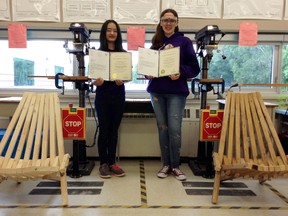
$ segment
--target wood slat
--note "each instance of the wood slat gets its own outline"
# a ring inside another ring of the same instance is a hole
[[[227,155],[228,163],[232,163],[233,153],[234,144],[235,138],[235,133],[234,135],[235,129],[234,125],[235,123],[235,110],[236,98],[234,94],[233,94],[231,98],[230,113],[229,124],[228,135],[227,152],[228,150]]]
[[[42,149],[41,142],[41,136],[43,136],[43,124],[44,112],[45,98],[45,94],[40,94],[38,95],[39,99],[40,105],[39,105],[38,118],[36,129],[34,145],[34,149],[32,159],[32,165],[35,165],[36,160],[39,158],[40,152],[41,147]]]
[[[48,149],[49,131],[49,114],[46,113],[49,113],[50,103],[49,97],[46,96],[44,102],[45,103],[44,110],[45,115],[44,116],[43,128],[42,143],[41,157],[43,161],[48,157]]]
[[[227,92],[227,99],[225,105],[224,113],[226,113],[223,118],[222,127],[219,144],[219,152],[218,156],[220,156],[216,159],[218,159],[220,164],[221,164],[223,159],[225,147],[227,132],[228,128],[229,116],[230,112],[231,96],[231,92]],[[215,167],[216,170],[220,170],[219,167]]]
[[[235,109],[235,147],[236,145],[235,150],[236,162],[239,163],[240,163],[241,155],[241,147],[240,149],[241,141],[241,123],[240,119],[241,117],[240,100],[240,96],[238,93],[235,98],[235,104],[236,102]],[[242,129],[243,131],[243,128]]]
[[[249,104],[252,102],[250,100],[249,102],[248,94],[244,94],[242,98],[244,99],[246,115],[247,120],[248,132],[248,136],[247,138],[249,141],[250,146],[251,154],[253,161],[256,161],[257,159],[257,155],[258,155],[257,151],[255,135],[254,130],[254,124],[253,124],[251,112]]]
[[[60,106],[59,97],[58,99],[57,95],[54,95],[54,103],[58,105],[59,106],[54,106],[55,117],[56,125],[56,133],[57,139],[55,140],[59,143],[57,143],[58,151],[58,156],[60,157],[60,161],[62,160],[65,153],[64,152],[64,142],[63,137],[62,124],[62,120]]]
[[[49,98],[50,107],[49,112],[49,142],[50,140],[49,147],[49,154],[52,159],[56,157],[56,146],[55,148],[56,142],[56,133],[55,120],[55,116],[54,99],[52,95],[50,95]]]

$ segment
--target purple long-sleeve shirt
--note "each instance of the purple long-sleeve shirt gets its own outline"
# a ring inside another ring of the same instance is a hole
[[[180,78],[177,80],[171,80],[170,77],[162,77],[150,79],[148,84],[147,91],[150,93],[178,94],[188,95],[189,91],[187,81],[188,78],[193,78],[197,76],[200,72],[200,68],[192,42],[189,38],[184,36],[184,34],[180,32],[176,32],[170,37],[164,39],[164,43],[163,48],[170,43],[174,47],[180,47]]]

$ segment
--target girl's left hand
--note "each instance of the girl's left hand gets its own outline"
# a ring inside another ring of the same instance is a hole
[[[120,86],[124,84],[125,83],[121,80],[115,80],[116,85]]]
[[[171,80],[178,80],[180,77],[180,73],[176,73],[178,74],[173,74],[169,76]]]

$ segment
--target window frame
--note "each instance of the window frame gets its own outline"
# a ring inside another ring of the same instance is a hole
[[[274,45],[273,74],[272,73],[274,83],[280,83],[282,75],[282,48],[284,44],[288,43],[288,35],[283,33],[271,32],[258,32],[258,44],[269,45]],[[32,28],[27,30],[28,40],[63,40],[63,45],[66,40],[71,41],[73,40],[73,34],[68,29],[58,28]],[[234,45],[238,43],[238,32],[226,32],[226,34],[219,43],[219,45],[229,44]],[[127,90],[126,93],[127,97],[132,98],[147,98],[149,97],[148,93],[144,90]],[[20,88],[15,89],[10,88],[6,89],[1,89],[0,97],[4,95],[19,94],[19,92],[22,92]],[[262,88],[261,91],[267,95],[267,94],[271,95],[280,94],[280,87],[275,88]],[[97,41],[100,33],[100,29],[92,29],[90,41],[91,43]],[[8,40],[8,33],[7,28],[0,27],[0,40]],[[192,40],[195,46],[195,35],[196,31],[181,30],[184,34]],[[154,30],[146,30],[146,42],[150,42],[151,39],[154,33]],[[76,88],[71,90],[65,90],[65,94],[70,95],[77,95],[78,91]],[[249,88],[247,89],[242,87],[240,91],[259,91],[259,88]],[[73,55],[73,68],[77,70],[77,61],[75,55]],[[123,42],[128,42],[126,41],[127,35],[126,37],[127,31],[121,31],[123,38]],[[43,89],[28,88],[33,91],[43,91]],[[45,91],[62,91],[55,88],[50,90],[45,89]],[[209,92],[208,95],[208,100],[211,96],[213,99],[213,94]],[[195,98],[191,93],[188,97]],[[27,90],[26,88],[22,90]]]

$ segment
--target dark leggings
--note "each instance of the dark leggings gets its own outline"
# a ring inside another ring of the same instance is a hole
[[[124,112],[125,100],[125,96],[121,95],[111,95],[103,97],[97,97],[96,93],[95,103],[95,107],[98,119],[99,125],[98,149],[100,164],[106,163],[110,165],[114,164],[116,159],[116,151],[118,139],[118,131],[122,118]]]

